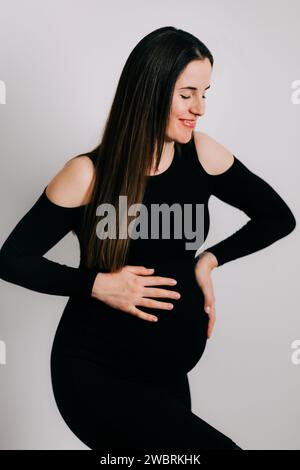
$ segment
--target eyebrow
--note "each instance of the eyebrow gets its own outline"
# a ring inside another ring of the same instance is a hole
[[[196,87],[188,86],[186,87],[179,88],[179,90],[184,89],[197,90],[197,88]],[[210,84],[209,86],[204,89],[206,90],[210,88]]]

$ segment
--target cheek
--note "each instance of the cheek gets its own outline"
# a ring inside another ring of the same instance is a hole
[[[182,99],[180,100],[176,100],[173,102],[172,109],[172,115],[171,113],[172,119],[173,121],[177,120],[182,117],[187,115],[187,111],[189,108],[188,104]]]

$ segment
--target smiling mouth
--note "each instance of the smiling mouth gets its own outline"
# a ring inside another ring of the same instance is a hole
[[[195,127],[196,123],[196,120],[184,119],[179,119],[182,123],[184,125],[191,128]]]

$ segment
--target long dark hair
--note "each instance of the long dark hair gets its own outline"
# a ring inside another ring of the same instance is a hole
[[[101,141],[89,154],[93,156],[96,176],[89,204],[85,206],[82,228],[82,236],[85,241],[87,257],[84,264],[89,268],[97,267],[102,271],[116,271],[126,264],[130,237],[118,238],[119,219],[118,214],[119,196],[127,196],[127,205],[142,203],[146,184],[146,174],[153,168],[158,169],[164,144],[170,113],[175,82],[180,74],[190,61],[208,58],[213,67],[213,57],[209,50],[198,38],[187,32],[168,25],[154,30],[139,41],[130,54],[121,73],[109,115],[105,124]],[[97,207],[102,203],[110,204],[115,208],[117,219],[116,228],[117,234],[116,238],[99,239],[96,232],[97,221],[95,216]],[[176,150],[180,153],[182,144],[175,142]],[[125,222],[127,227],[131,220],[129,216]],[[157,160],[153,161],[156,154]]]

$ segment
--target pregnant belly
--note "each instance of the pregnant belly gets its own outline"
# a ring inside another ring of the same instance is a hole
[[[204,296],[195,278],[193,264],[181,261],[166,262],[155,266],[155,276],[174,277],[177,281],[176,286],[157,286],[157,287],[180,292],[181,298],[177,300],[166,298],[150,298],[156,300],[173,303],[173,310],[167,310],[142,306],[136,306],[143,311],[158,316],[158,322],[150,322],[111,307],[96,299],[91,298],[89,304],[81,308],[77,312],[81,317],[84,334],[80,341],[84,350],[111,369],[125,376],[137,375],[141,376],[174,374],[190,371],[198,362],[205,348],[207,336],[208,317],[204,310]],[[72,311],[69,316],[75,320]]]

